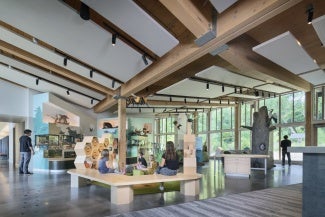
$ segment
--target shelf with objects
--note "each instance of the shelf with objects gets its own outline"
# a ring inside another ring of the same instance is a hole
[[[74,149],[75,144],[73,136],[65,135],[46,134],[42,135],[35,135],[35,149],[37,149],[41,156],[37,156],[48,161],[48,166],[47,167],[50,172],[55,173],[65,172],[68,169],[74,168],[74,160],[76,156]]]
[[[117,169],[116,173],[117,172],[119,171],[118,158],[113,153],[117,151],[118,149],[118,141],[116,137],[115,139],[113,134],[103,134],[102,137],[86,136],[85,136],[81,142],[77,142],[74,149],[77,155],[77,156],[74,162],[76,168],[79,169],[83,169],[87,168],[94,169],[98,170],[98,162],[101,157],[101,153],[104,149],[108,149],[109,150],[109,154],[117,164]]]

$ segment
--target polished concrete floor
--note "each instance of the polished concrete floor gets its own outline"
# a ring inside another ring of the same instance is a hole
[[[198,172],[204,174],[201,181],[200,194],[197,198],[183,196],[178,192],[170,192],[154,194],[140,195],[135,195],[133,204],[120,206],[113,205],[109,204],[110,190],[99,186],[92,185],[84,187],[78,189],[70,188],[70,176],[67,174],[45,174],[19,175],[18,170],[8,165],[8,161],[0,161],[0,217],[7,217],[27,216],[38,217],[48,216],[53,217],[62,217],[66,216],[73,217],[91,216],[92,217],[101,217],[136,210],[146,209],[180,203],[195,200],[201,200],[224,195],[233,194],[293,184],[302,183],[302,165],[296,165],[282,167],[278,164],[264,175],[263,171],[253,171],[251,178],[227,177],[223,176],[223,168],[221,164],[216,163],[216,170],[214,170],[214,163],[212,159],[210,162],[198,168]]]

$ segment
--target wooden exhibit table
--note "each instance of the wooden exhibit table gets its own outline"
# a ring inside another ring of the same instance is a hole
[[[325,212],[325,184],[325,147],[308,146],[310,147],[288,147],[288,152],[303,153],[303,180],[302,199],[303,203],[302,214],[303,217],[318,216],[323,216]]]
[[[199,182],[202,176],[201,174],[188,174],[178,173],[174,176],[154,175],[129,176],[125,175],[111,173],[105,174],[100,174],[98,170],[92,169],[72,169],[67,172],[71,175],[71,187],[76,187],[78,188],[87,184],[86,180],[88,179],[91,180],[110,185],[111,187],[111,194],[110,199],[112,204],[120,205],[125,204],[130,204],[133,200],[133,185],[142,184],[157,183],[175,181],[180,181],[181,187],[180,189],[182,194],[188,196],[195,196],[199,195],[200,191],[200,187]]]
[[[216,167],[216,159],[219,158],[224,157],[224,172],[226,176],[245,176],[249,177],[251,173],[251,170],[264,170],[264,173],[266,176],[267,172],[267,160],[269,157],[269,155],[265,155],[245,154],[220,154],[214,156],[214,167]],[[255,168],[251,167],[251,159],[253,158],[264,158],[264,168]]]

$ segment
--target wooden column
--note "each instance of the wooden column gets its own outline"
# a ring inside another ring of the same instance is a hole
[[[119,165],[122,170],[125,169],[126,161],[127,144],[126,139],[126,101],[123,99],[119,99],[118,102],[118,128],[119,146]]]
[[[310,90],[309,92],[305,92],[305,146],[311,146],[315,145],[314,143],[316,142],[312,135],[312,113],[313,109],[312,102],[312,93]]]
[[[235,117],[234,124],[235,122],[234,131],[234,142],[235,150],[237,150],[242,147],[239,147],[239,135],[240,119],[240,105],[237,104],[237,106],[235,106]]]

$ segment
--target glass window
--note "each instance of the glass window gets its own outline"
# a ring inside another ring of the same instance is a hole
[[[305,145],[305,127],[303,126],[293,126],[289,127],[285,127],[281,128],[281,140],[283,139],[284,135],[288,135],[289,138],[287,139],[291,140],[291,146],[294,147],[304,147]],[[294,161],[302,161],[302,153],[291,153],[291,159]]]
[[[156,133],[160,134],[165,133],[166,133],[166,119],[164,118],[162,119],[160,119],[160,131]]]
[[[239,149],[244,150],[242,149],[249,148],[247,149],[251,150],[251,130],[242,130],[240,133],[240,145]]]
[[[221,147],[221,133],[219,132],[215,133],[211,133],[210,136],[210,154],[214,154],[217,148],[217,147]]]
[[[225,129],[232,129],[233,124],[232,121],[234,118],[233,114],[234,115],[232,111],[233,111],[232,107],[227,107],[229,108],[222,108],[222,127],[223,131]]]
[[[273,156],[274,160],[278,160],[282,159],[280,157],[279,134],[279,130],[277,127],[276,129],[270,132],[269,137],[270,135],[269,142],[270,140],[269,147],[269,152],[272,153],[273,151]]]
[[[265,99],[265,106],[267,106],[269,114],[270,113],[272,109],[272,114],[275,119],[273,119],[274,123],[273,121],[274,124],[275,120],[278,121],[279,107],[279,98],[278,97],[274,98],[271,98]]]
[[[286,94],[281,96],[281,123],[292,123],[293,121],[293,94]]]
[[[249,104],[245,104],[241,105],[241,126],[251,126],[251,109],[250,111],[251,105]]]
[[[322,110],[323,104],[323,91],[322,93],[323,88],[321,87],[317,88],[316,88],[314,92],[314,103],[313,101],[314,107],[314,120],[322,120],[323,118],[323,108]]]
[[[324,126],[322,127],[318,127],[317,130],[317,146],[320,146],[324,147],[325,145],[325,128]]]
[[[175,132],[175,128],[174,121],[175,121],[174,117],[168,117],[166,120],[166,131],[164,132],[169,133],[173,133]]]
[[[198,112],[198,117],[197,121],[198,125],[198,132],[206,132],[207,130],[207,113],[203,112],[199,113]]]
[[[221,125],[222,123],[221,118],[221,114],[222,110],[223,109],[219,108],[217,110],[217,130],[221,130]]]
[[[217,128],[217,110],[212,110],[210,113],[210,129],[211,131],[215,131]]]
[[[303,92],[295,92],[294,95],[294,122],[304,122],[305,120],[305,93]]]
[[[222,148],[225,150],[233,150],[235,149],[234,142],[234,132],[232,131],[228,132],[222,132]]]

